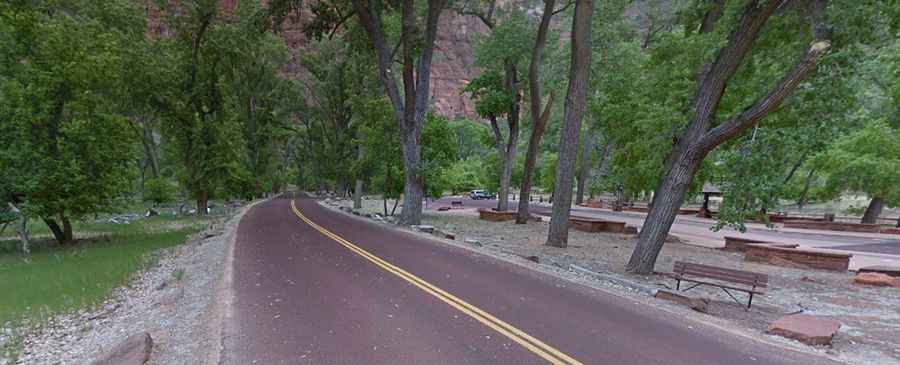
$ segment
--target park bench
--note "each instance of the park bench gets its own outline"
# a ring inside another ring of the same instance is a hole
[[[454,200],[450,202],[451,206],[451,208],[460,208],[463,206],[463,202],[460,200]]]
[[[754,294],[764,294],[761,290],[767,287],[768,283],[768,275],[751,272],[678,261],[674,263],[673,276],[677,282],[676,289],[680,291],[681,281],[689,282],[695,284],[682,291],[687,291],[701,285],[704,285],[721,288],[733,300],[738,304],[742,304],[729,290],[744,292],[749,295],[747,310],[751,307]],[[705,281],[700,279],[711,279],[719,282]]]

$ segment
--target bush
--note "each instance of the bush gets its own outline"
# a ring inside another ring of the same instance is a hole
[[[152,202],[156,206],[163,203],[169,202],[174,200],[175,188],[169,181],[164,178],[155,178],[147,181],[145,183],[143,195],[143,200],[147,202]]]

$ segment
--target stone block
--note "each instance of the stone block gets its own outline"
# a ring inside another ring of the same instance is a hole
[[[872,272],[885,274],[894,277],[900,278],[900,266],[884,266],[878,265],[880,266],[869,266],[860,268],[858,271],[860,273]]]
[[[840,322],[830,319],[811,315],[801,314],[796,314],[783,317],[770,324],[767,331],[768,333],[796,340],[809,345],[830,345],[834,336],[841,326]]]
[[[482,208],[478,209],[479,215],[479,219],[484,220],[498,222],[515,220],[517,215],[517,211],[497,211],[490,209]]]
[[[854,278],[854,284],[863,285],[885,287],[896,287],[900,288],[900,278],[890,276],[886,274],[874,272],[860,272]]]

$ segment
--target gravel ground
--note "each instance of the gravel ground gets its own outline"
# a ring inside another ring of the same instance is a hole
[[[221,322],[224,310],[221,302],[224,275],[238,222],[250,206],[246,206],[230,219],[222,219],[188,240],[188,243],[160,252],[160,262],[152,268],[136,275],[127,287],[117,289],[108,301],[94,309],[59,315],[34,328],[27,329],[22,341],[24,350],[16,364],[86,364],[130,335],[149,332],[155,342],[150,364],[186,364],[215,363],[220,346]]]
[[[699,287],[693,290],[698,295],[711,299],[710,314],[694,312],[641,294],[656,288],[673,288],[674,282],[662,275],[641,276],[626,274],[623,269],[636,243],[636,237],[631,235],[570,231],[569,248],[561,249],[543,245],[550,225],[546,221],[519,225],[509,222],[498,223],[479,220],[474,209],[459,209],[445,212],[424,211],[422,223],[456,235],[456,241],[440,240],[447,243],[466,246],[472,249],[513,260],[537,268],[552,269],[556,274],[576,280],[584,281],[652,305],[684,313],[688,317],[705,322],[713,322],[725,329],[755,338],[804,351],[814,351],[848,363],[869,364],[900,364],[900,289],[864,287],[852,284],[853,273],[816,270],[805,270],[745,262],[743,255],[679,243],[677,239],[665,245],[656,266],[660,272],[671,272],[674,261],[686,261],[764,273],[770,276],[770,288],[765,295],[755,296],[752,311],[746,311],[716,288]],[[812,348],[780,337],[765,334],[768,324],[784,315],[800,312],[834,318],[843,324],[831,347]],[[381,200],[365,199],[360,213],[382,214]],[[328,199],[325,205],[351,207],[352,201]],[[587,277],[572,265],[601,274]],[[523,258],[536,255],[542,264],[537,266]],[[473,240],[479,244],[466,244]]]

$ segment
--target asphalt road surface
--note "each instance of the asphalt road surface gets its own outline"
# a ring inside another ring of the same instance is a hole
[[[893,235],[857,234],[847,232],[833,234],[820,231],[811,231],[773,230],[758,224],[748,224],[747,232],[743,233],[726,227],[716,233],[710,230],[716,221],[709,219],[703,219],[692,216],[679,215],[673,225],[670,232],[680,237],[695,240],[724,243],[723,236],[738,236],[775,242],[794,243],[803,246],[856,252],[900,255],[900,237]],[[646,214],[634,212],[614,212],[610,210],[579,207],[573,207],[572,214],[577,215],[595,217],[625,222],[630,225],[642,227]],[[465,207],[491,208],[496,206],[497,200],[473,200],[466,198],[443,198],[428,204],[428,209],[436,209],[441,206],[449,206],[452,200],[462,200]],[[531,204],[528,210],[536,214],[550,216],[552,208],[543,205]],[[518,206],[511,201],[511,207]]]
[[[234,250],[233,283],[234,301],[229,311],[222,361],[229,364],[610,364],[824,364],[823,358],[759,342],[599,290],[575,284],[519,266],[324,208],[311,199],[276,199],[254,207],[241,221]]]

